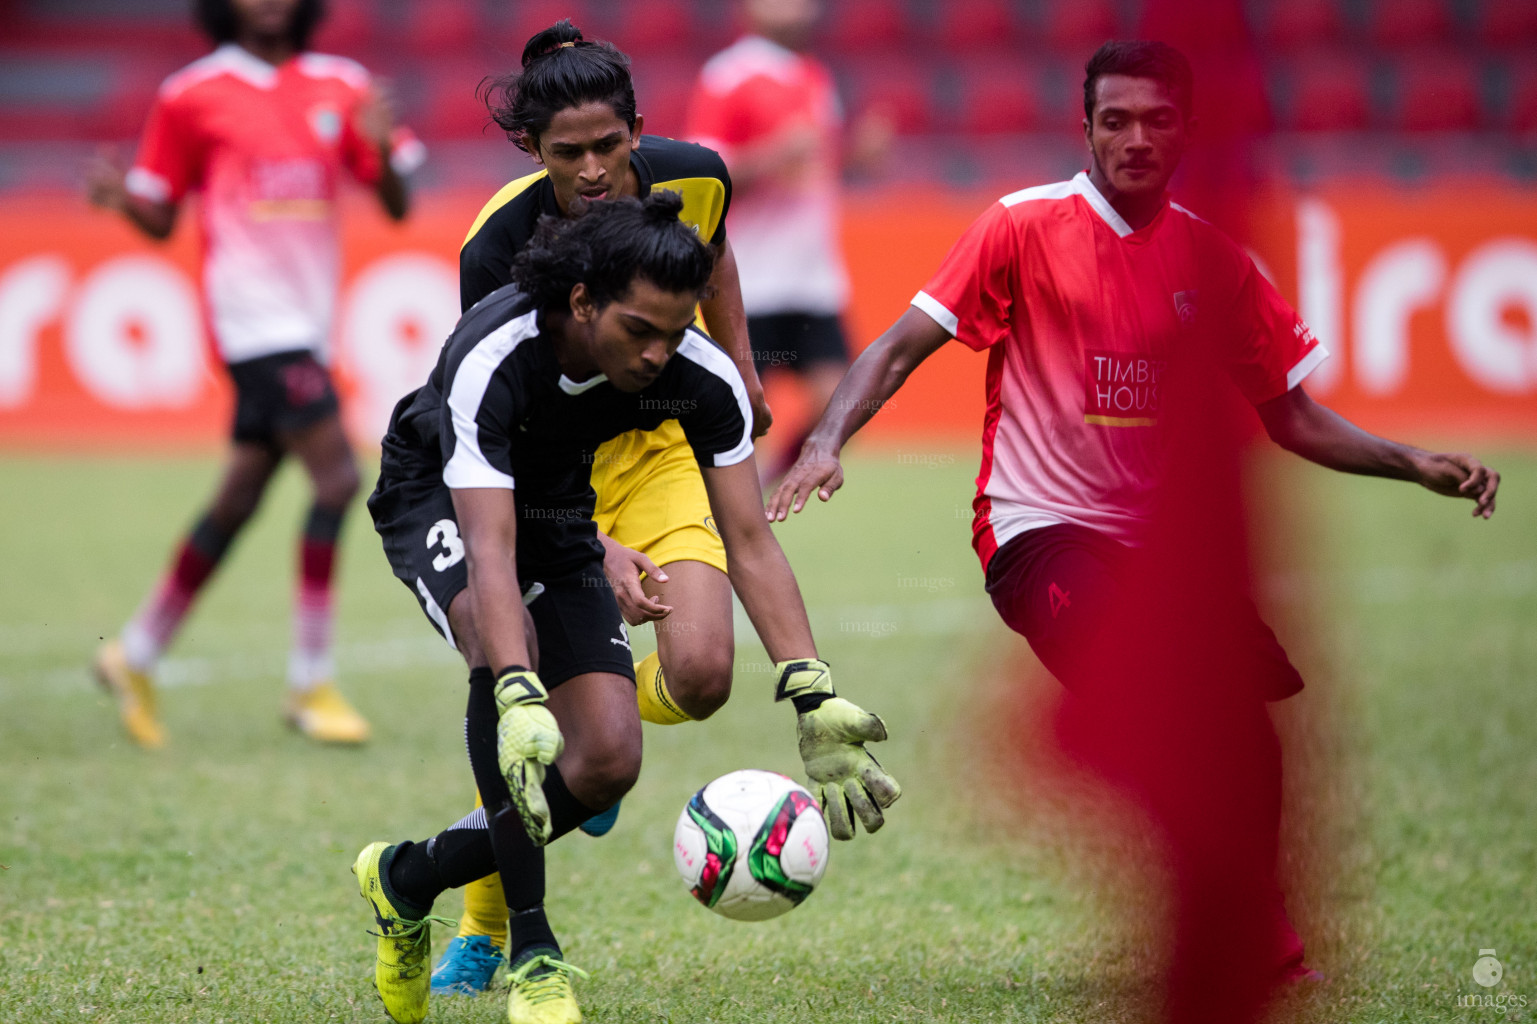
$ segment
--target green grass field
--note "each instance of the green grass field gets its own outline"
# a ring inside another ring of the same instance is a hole
[[[377,738],[363,750],[319,749],[285,730],[278,717],[301,481],[289,472],[191,619],[164,670],[169,749],[152,755],[130,746],[86,669],[93,647],[131,612],[215,478],[210,459],[0,459],[0,565],[0,1022],[383,1021],[371,984],[370,923],[347,868],[367,841],[425,837],[470,807],[473,794],[462,747],[463,672],[389,572],[361,507],[347,528],[338,637],[342,686],[374,723]],[[1151,991],[1154,958],[1144,941],[1145,899],[1121,886],[1127,863],[1095,863],[1091,843],[1068,846],[1051,813],[1030,811],[1033,780],[999,776],[970,730],[1020,682],[1025,647],[995,619],[967,541],[972,454],[873,452],[851,461],[846,491],[780,531],[843,693],[883,714],[894,735],[880,756],[907,787],[884,832],[836,847],[823,888],[791,916],[755,926],[723,921],[689,900],[670,863],[671,828],[687,796],[717,774],[748,765],[799,774],[790,708],[770,704],[764,651],[739,629],[736,698],[709,724],[647,730],[646,768],[609,838],[568,837],[550,851],[551,915],[571,960],[593,972],[577,993],[591,1022],[1108,1021],[1140,1019],[1130,1001]],[[1298,1020],[1323,1021],[1529,1020],[1537,985],[1537,456],[1506,453],[1500,512],[1490,524],[1470,521],[1466,508],[1403,485],[1336,477],[1288,462],[1274,477],[1296,545],[1266,574],[1279,631],[1311,684],[1280,716],[1304,783],[1292,800],[1291,833],[1312,838],[1293,910],[1327,983],[1284,1004]],[[1499,950],[1507,1010],[1461,1008],[1480,947]],[[430,1021],[503,1021],[501,995],[435,1001]],[[448,894],[437,912],[457,917],[458,897]]]

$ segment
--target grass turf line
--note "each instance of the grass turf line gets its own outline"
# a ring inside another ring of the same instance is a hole
[[[0,460],[0,521],[8,583],[0,601],[0,1020],[17,1021],[383,1020],[372,986],[369,924],[346,867],[364,842],[430,835],[473,799],[459,733],[464,674],[390,574],[360,507],[344,534],[339,624],[341,686],[374,723],[376,740],[363,750],[320,749],[286,731],[278,717],[303,483],[288,470],[177,641],[163,701],[172,746],[153,756],[129,746],[85,670],[92,648],[131,612],[211,487],[217,468],[205,459],[8,459]],[[967,543],[972,456],[919,459],[873,452],[850,460],[846,490],[779,529],[842,692],[885,716],[894,738],[878,752],[907,788],[882,834],[837,845],[823,889],[787,918],[752,926],[717,919],[690,901],[670,866],[670,829],[688,794],[717,774],[748,765],[799,774],[790,710],[769,703],[766,658],[750,634],[739,630],[736,698],[708,725],[647,730],[644,773],[610,838],[564,840],[550,851],[551,915],[572,960],[595,973],[578,995],[592,1021],[1051,1021],[1124,1019],[1126,997],[1147,991],[1150,959],[1085,872],[1041,830],[979,810],[969,791],[1012,782],[978,777],[956,732],[976,683],[1004,674],[1019,646],[990,611]],[[1289,564],[1277,597],[1320,604],[1316,635],[1283,636],[1312,684],[1300,701],[1338,702],[1320,760],[1348,770],[1318,783],[1326,806],[1347,809],[1338,853],[1303,932],[1331,983],[1291,1006],[1306,1021],[1486,1020],[1491,1011],[1457,1008],[1479,948],[1497,947],[1507,975],[1499,990],[1537,1000],[1532,820],[1537,819],[1537,692],[1537,530],[1532,505],[1537,458],[1509,454],[1500,513],[1485,525],[1451,503],[1402,486],[1286,466],[1308,549]],[[501,1021],[501,997],[434,1001],[432,1021]],[[457,915],[458,897],[446,895],[438,912]]]

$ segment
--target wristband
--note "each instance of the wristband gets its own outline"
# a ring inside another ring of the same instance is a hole
[[[790,700],[800,715],[814,710],[827,700],[835,696],[828,665],[819,659],[793,659],[777,663],[775,667],[778,673],[775,696],[775,701]]]

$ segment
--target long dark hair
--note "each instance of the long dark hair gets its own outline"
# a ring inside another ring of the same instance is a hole
[[[595,102],[607,103],[632,131],[636,122],[636,105],[629,58],[610,43],[587,41],[568,18],[533,36],[523,49],[521,70],[481,82],[476,95],[486,106],[492,119],[518,147],[531,153],[539,135],[548,128],[554,116],[562,110]]]
[[[570,217],[542,216],[531,239],[512,261],[511,278],[544,311],[568,310],[570,293],[577,283],[584,283],[595,304],[600,308],[625,294],[636,277],[644,278],[665,292],[705,294],[714,265],[714,253],[679,216],[683,200],[677,192],[657,191],[642,199],[623,197],[611,200],[573,201]]]
[[[1157,80],[1169,89],[1183,115],[1188,118],[1191,114],[1193,95],[1193,73],[1189,61],[1179,50],[1161,41],[1107,41],[1091,57],[1085,68],[1084,95],[1085,114],[1092,121],[1096,98],[1095,90],[1098,79],[1106,75],[1119,75]]]
[[[217,44],[236,41],[239,34],[239,22],[232,3],[228,0],[194,0],[194,14],[200,29]],[[288,33],[290,41],[297,51],[307,49],[310,39],[325,13],[325,0],[300,0],[293,14]]]

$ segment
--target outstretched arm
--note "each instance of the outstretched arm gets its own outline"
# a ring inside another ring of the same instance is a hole
[[[952,337],[925,312],[910,306],[900,318],[857,357],[837,388],[819,422],[803,446],[801,454],[769,500],[766,511],[768,521],[783,521],[790,512],[799,512],[814,491],[825,503],[842,484],[843,478],[839,457],[843,445],[893,396],[914,369]]]
[[[797,712],[798,746],[813,792],[823,810],[833,838],[845,840],[854,838],[856,817],[870,833],[884,824],[883,810],[899,797],[902,789],[866,749],[864,744],[888,738],[882,719],[835,695],[829,667],[818,658],[801,594],[787,561],[763,515],[755,460],[750,457],[732,466],[704,469],[702,475],[727,553],[730,581],[776,666],[776,700],[791,700]]]
[[[1313,401],[1299,384],[1281,396],[1259,405],[1257,410],[1269,436],[1281,447],[1327,468],[1343,472],[1416,482],[1438,494],[1474,500],[1473,516],[1487,519],[1493,514],[1500,475],[1470,454],[1433,453],[1378,437],[1359,428],[1331,410]]]
[[[375,80],[357,111],[357,128],[362,137],[379,150],[381,173],[375,187],[376,193],[387,214],[395,221],[403,220],[409,211],[409,190],[406,180],[395,168],[391,160],[395,119],[393,94],[388,84],[382,80]]]

